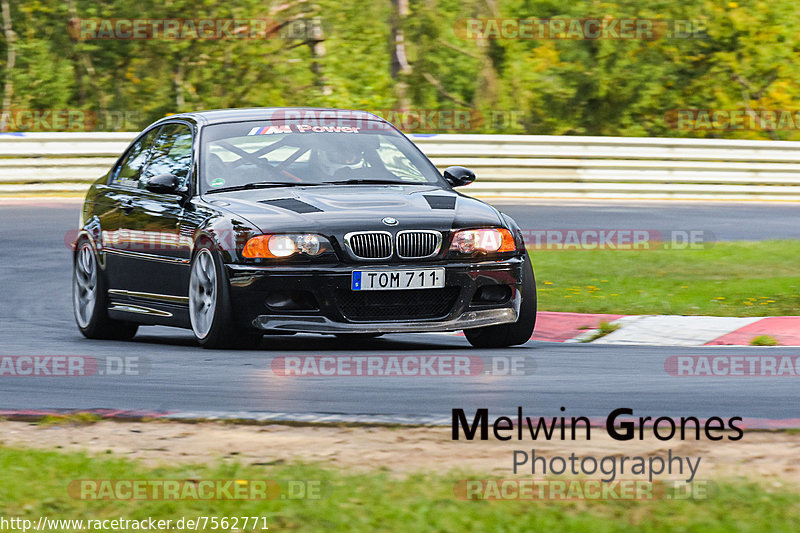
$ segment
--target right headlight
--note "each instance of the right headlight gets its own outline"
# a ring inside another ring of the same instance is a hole
[[[516,249],[516,245],[513,235],[509,230],[501,228],[483,228],[479,229],[460,230],[454,233],[451,243],[450,251],[464,254],[485,253],[511,252]]]

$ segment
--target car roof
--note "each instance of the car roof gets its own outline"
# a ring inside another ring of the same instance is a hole
[[[387,123],[384,119],[374,114],[365,111],[329,108],[301,107],[274,107],[270,108],[242,108],[222,109],[191,112],[170,115],[157,122],[179,119],[186,119],[191,120],[201,125],[207,125],[231,122],[258,120],[300,120],[312,118],[321,119],[337,118],[351,120],[360,120],[375,121]]]

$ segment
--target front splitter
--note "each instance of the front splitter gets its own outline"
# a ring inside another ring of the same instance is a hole
[[[407,321],[352,323],[335,322],[325,317],[293,316],[279,316],[261,315],[255,318],[252,323],[256,327],[263,330],[270,330],[289,331],[307,333],[370,333],[439,332],[454,331],[516,322],[518,317],[517,311],[512,308],[468,311],[453,320],[424,322],[420,321]]]

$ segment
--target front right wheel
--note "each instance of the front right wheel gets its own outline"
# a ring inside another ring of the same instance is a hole
[[[464,334],[471,345],[477,348],[500,348],[523,344],[531,338],[535,325],[537,309],[537,297],[534,273],[530,258],[526,252],[522,269],[521,300],[517,322],[464,330]]]
[[[191,326],[196,339],[201,346],[211,349],[230,348],[254,348],[261,342],[262,335],[255,332],[243,331],[237,328],[234,321],[227,278],[220,257],[208,245],[204,244],[199,246],[192,260],[189,287],[189,310]]]

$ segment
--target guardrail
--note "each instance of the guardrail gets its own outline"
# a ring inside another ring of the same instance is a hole
[[[800,200],[800,146],[799,142],[696,139],[448,134],[429,135],[418,134],[410,136],[440,169],[456,164],[473,168],[479,179],[462,191],[477,196],[544,197],[601,197],[753,199]],[[37,133],[0,135],[0,193],[80,192],[86,189],[86,185],[107,171],[136,134],[132,133],[98,133]]]

